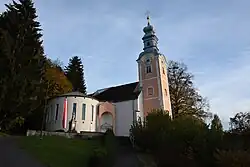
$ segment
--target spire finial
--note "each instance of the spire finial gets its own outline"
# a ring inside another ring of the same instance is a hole
[[[148,10],[146,13],[148,25],[150,25],[150,15],[149,17],[150,13]]]

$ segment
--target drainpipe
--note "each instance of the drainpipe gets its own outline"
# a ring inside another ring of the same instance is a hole
[[[132,111],[133,115],[133,124],[135,120],[135,116],[134,103],[134,99],[132,102],[132,109],[133,113]]]
[[[135,99],[134,101],[133,99],[132,104],[133,117],[133,121],[132,124],[134,124],[135,120],[135,116],[134,103]],[[129,137],[129,138],[133,148],[134,148],[135,144],[134,145],[134,140],[130,134]],[[129,128],[129,131],[131,134],[130,130]]]

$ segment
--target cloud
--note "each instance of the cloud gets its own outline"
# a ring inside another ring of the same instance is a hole
[[[210,76],[206,75],[206,82],[199,87],[202,93],[208,97],[210,101],[211,105],[211,111],[218,114],[222,119],[225,124],[224,126],[228,126],[229,117],[233,117],[237,112],[250,112],[250,91],[249,87],[250,83],[250,79],[249,75],[250,69],[250,64],[247,62],[250,62],[250,52],[249,48],[247,48],[236,56],[238,58],[233,60],[234,65],[232,69],[227,71],[221,70],[221,72],[215,73]],[[223,67],[220,68],[223,69]]]

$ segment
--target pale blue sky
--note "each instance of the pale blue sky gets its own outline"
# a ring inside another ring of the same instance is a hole
[[[85,75],[88,92],[92,92],[97,89],[114,85],[137,81],[137,67],[136,60],[139,54],[142,50],[142,39],[143,34],[142,30],[146,23],[145,13],[148,9],[151,13],[152,24],[155,26],[157,35],[159,39],[159,49],[168,59],[182,61],[187,64],[189,69],[195,76],[195,82],[202,95],[208,97],[211,107],[211,112],[219,114],[223,122],[227,122],[229,117],[240,111],[250,111],[250,5],[250,0],[211,0],[207,1],[195,0],[150,0],[88,0],[35,0],[35,3],[43,30],[45,51],[48,56],[53,59],[59,58],[66,65],[69,58],[76,55],[82,57],[85,68]],[[5,7],[2,5],[10,0],[0,0],[0,8],[1,12]]]

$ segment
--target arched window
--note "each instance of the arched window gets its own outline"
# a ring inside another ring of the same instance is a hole
[[[147,59],[146,62],[146,73],[152,73],[152,68],[151,63],[149,59]]]

